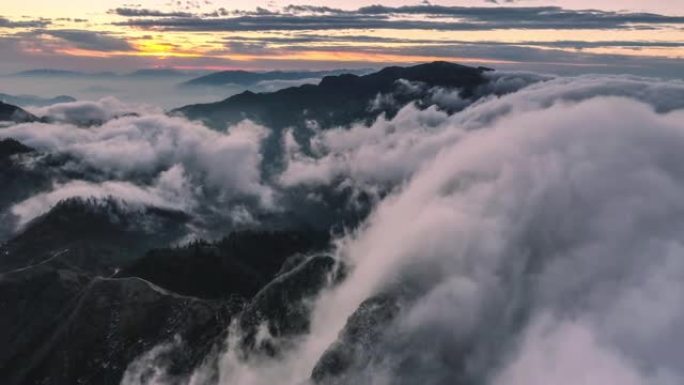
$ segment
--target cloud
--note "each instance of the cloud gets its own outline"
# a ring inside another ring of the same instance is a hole
[[[460,139],[466,132],[449,128],[450,117],[444,110],[459,110],[473,102],[462,98],[457,90],[436,89],[423,91],[428,94],[428,101],[432,106],[422,111],[412,103],[406,106],[391,120],[381,116],[369,127],[359,123],[349,129],[341,128],[322,131],[313,136],[307,146],[312,148],[314,156],[307,155],[290,136],[286,139],[287,167],[280,176],[280,182],[285,186],[308,185],[328,185],[334,182],[350,183],[358,188],[371,191],[382,190],[401,184],[417,171],[432,154]],[[491,81],[476,92],[478,96],[497,95],[518,91],[531,84],[552,78],[541,75],[522,73],[495,73],[490,75]],[[422,86],[401,81],[396,92],[415,93]],[[385,102],[391,102],[392,94],[377,96]],[[381,102],[376,98],[375,103]]]
[[[266,80],[257,82],[252,88],[259,92],[273,92],[282,89],[291,87],[295,87],[307,84],[317,84],[321,81],[321,77],[313,77],[311,78],[307,78],[288,80]]]
[[[140,105],[134,106],[123,103],[117,99],[112,97],[108,97],[95,101],[80,101],[65,103],[54,104],[43,108],[32,108],[31,111],[38,116],[46,118],[51,121],[55,121],[80,125],[89,125],[95,123],[104,123],[114,118],[129,115],[137,115],[149,113],[161,113],[161,111],[151,106]]]
[[[298,143],[291,132],[284,137],[286,167],[274,180],[263,179],[261,146],[269,131],[246,121],[221,133],[180,118],[143,110],[136,116],[121,116],[119,112],[136,110],[114,100],[53,106],[43,112],[64,122],[19,124],[0,131],[0,138],[12,137],[62,163],[64,172],[51,188],[13,205],[11,210],[24,224],[68,197],[113,198],[128,204],[178,209],[206,218],[209,214],[232,218],[248,209],[275,210],[278,191],[313,191],[345,184],[376,194],[375,208],[363,224],[337,239],[335,257],[350,268],[344,281],[323,291],[311,304],[311,328],[306,334],[285,341],[279,354],[266,357],[236,350],[234,340],[216,363],[219,381],[249,385],[305,382],[323,353],[334,343],[358,306],[370,297],[387,296],[399,302],[399,312],[378,330],[378,342],[357,347],[370,358],[355,363],[343,374],[342,383],[404,383],[564,384],[581,380],[588,384],[669,385],[684,381],[679,358],[683,352],[684,292],[684,168],[681,161],[684,137],[684,82],[621,76],[558,77],[528,73],[492,73],[478,100],[460,100],[456,90],[430,90],[435,107],[406,106],[392,119],[381,117],[373,125],[314,132],[309,143]],[[68,123],[99,116],[106,121],[83,129]],[[403,82],[397,92],[423,91],[422,85]],[[451,116],[438,105],[466,106]]]
[[[51,191],[37,194],[12,206],[9,211],[18,218],[17,228],[21,229],[29,222],[37,217],[46,213],[60,202],[72,198],[97,199],[103,200],[113,199],[124,204],[124,208],[141,209],[147,207],[151,207],[181,211],[191,209],[184,205],[182,201],[166,198],[170,195],[186,193],[183,191],[175,191],[163,189],[168,186],[169,174],[161,176],[159,183],[162,186],[143,187],[127,182],[110,181],[99,183],[95,183],[83,181],[74,181],[63,184],[56,184]],[[177,171],[169,170],[170,174]]]
[[[395,119],[388,121],[381,118],[370,127],[358,125],[348,129],[324,130],[312,139],[314,149],[321,157],[311,158],[304,155],[298,147],[290,148],[290,156],[287,168],[281,176],[281,181],[286,187],[301,184],[308,185],[327,185],[339,178],[350,178],[360,185],[371,184],[385,185],[389,183],[394,184],[408,177],[420,164],[427,155],[442,146],[444,138],[435,138],[434,142],[430,141],[417,141],[418,138],[424,138],[426,131],[438,132],[440,124],[447,120],[447,114],[433,107],[419,114],[420,123],[416,125],[416,107],[411,105],[401,110]]]
[[[280,183],[289,187],[300,185],[328,185],[332,183],[345,183],[370,191],[384,190],[389,187],[399,185],[420,169],[431,155],[457,142],[471,130],[481,128],[508,114],[518,113],[528,109],[544,108],[558,102],[575,102],[602,96],[628,97],[650,104],[661,113],[684,108],[684,82],[651,82],[638,77],[616,76],[599,76],[561,77],[521,72],[494,72],[486,75],[491,80],[477,91],[478,96],[485,97],[485,101],[476,103],[460,113],[450,117],[443,109],[459,109],[472,104],[472,100],[462,99],[457,90],[433,89],[429,100],[433,106],[422,111],[413,104],[406,106],[391,120],[380,116],[369,128],[361,123],[350,128],[341,128],[321,131],[312,137],[305,147],[313,149],[313,153],[306,153],[289,133],[285,140],[286,168],[280,176]],[[492,99],[492,95],[510,94],[506,98]],[[455,123],[464,130],[454,128]]]
[[[42,33],[62,39],[74,45],[75,47],[87,50],[100,51],[106,52],[113,51],[133,51],[134,49],[125,39],[113,36],[107,33],[83,30],[47,30]]]
[[[323,292],[313,305],[311,330],[275,357],[241,355],[230,349],[218,362],[222,381],[251,385],[302,382],[362,302],[379,294],[397,298],[402,308],[391,323],[379,325],[380,341],[357,347],[371,355],[342,374],[341,383],[442,383],[529,384],[568,383],[675,384],[684,379],[677,357],[682,354],[683,290],[684,173],[680,160],[684,141],[683,84],[644,79],[594,76],[540,81],[512,94],[485,99],[449,117],[432,110],[405,109],[395,119],[363,131],[337,132],[320,140],[340,153],[341,175],[383,177],[381,170],[393,170],[381,158],[396,146],[406,146],[405,158],[393,160],[410,166],[394,180],[397,187],[380,202],[366,222],[338,243],[337,257],[351,267],[346,281]],[[433,144],[429,151],[412,150]]]
[[[466,59],[485,64],[489,61],[496,61],[495,67],[502,69],[535,70],[569,75],[584,73],[617,73],[680,78],[684,75],[679,59],[674,58],[637,56],[625,54],[603,54],[581,51],[570,51],[569,48],[582,48],[582,44],[576,44],[572,41],[560,41],[556,47],[554,42],[522,42],[518,43],[486,42],[442,41],[419,40],[414,42],[406,41],[400,47],[381,45],[382,39],[369,38],[357,40],[368,43],[364,45],[358,44],[347,46],[340,44],[326,44],[322,42],[316,45],[315,51],[332,52],[364,53],[371,55],[402,55],[408,60],[415,58],[433,57]],[[657,47],[659,43],[639,45],[639,42],[622,42],[616,41],[607,43],[605,47],[618,47],[621,43],[625,43],[624,47],[633,49],[653,47]],[[309,46],[301,43],[277,47],[280,52],[312,50]],[[601,47],[601,42],[586,44],[585,48],[594,48]],[[661,47],[666,48],[678,45],[663,43]],[[351,37],[344,42],[352,42],[355,38]]]
[[[374,5],[350,11],[326,7],[294,6],[287,7],[281,12],[251,12],[232,17],[185,17],[150,19],[133,19],[118,24],[157,29],[181,31],[249,31],[294,30],[360,29],[425,29],[458,30],[527,29],[628,29],[636,25],[654,28],[684,23],[684,17],[642,13],[614,12],[591,10],[570,10],[557,7],[468,7],[425,5],[393,7]],[[412,16],[424,16],[427,18],[418,19]]]
[[[105,121],[83,129],[67,123],[43,123],[16,125],[0,131],[0,138],[14,138],[44,154],[50,154],[65,163],[59,166],[64,173],[50,191],[44,191],[16,205],[14,210],[22,218],[22,223],[46,211],[61,199],[92,196],[99,198],[110,195],[123,201],[178,209],[197,215],[197,220],[226,220],[230,223],[236,210],[255,209],[268,211],[274,209],[275,197],[273,189],[261,180],[261,142],[270,134],[265,128],[246,122],[233,126],[226,132],[213,131],[202,125],[179,118],[172,118],[144,109],[127,107],[114,99],[105,99],[99,102],[79,102],[56,105],[42,109],[53,116],[61,116],[67,121],[80,121],[101,118]],[[118,116],[120,111],[138,110],[141,116]]]
[[[541,316],[540,320],[535,323],[526,333],[521,354],[493,383],[503,385],[542,385],[551,383],[559,385],[570,385],[579,382],[588,385],[600,385],[610,383],[629,385],[643,385],[650,383],[634,368],[634,364],[624,357],[618,350],[602,345],[600,339],[590,327],[578,321],[560,321],[549,316]]]
[[[0,16],[0,28],[6,28],[10,29],[15,28],[42,28],[47,26],[51,24],[51,21],[47,19],[32,20],[14,21]]]
[[[186,12],[166,12],[157,10],[140,8],[133,8],[119,7],[109,12],[120,16],[129,17],[192,17],[193,14]]]

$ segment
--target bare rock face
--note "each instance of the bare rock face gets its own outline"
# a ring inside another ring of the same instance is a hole
[[[363,121],[374,118],[382,113],[392,116],[402,107],[412,101],[419,100],[421,95],[407,93],[397,94],[396,103],[379,110],[368,109],[371,102],[378,94],[394,93],[398,81],[402,80],[424,84],[427,88],[436,86],[461,90],[464,97],[470,96],[478,86],[485,84],[487,80],[484,74],[489,69],[471,67],[445,62],[435,62],[409,67],[389,67],[371,74],[360,76],[352,74],[345,74],[324,77],[318,85],[306,85],[288,88],[270,93],[255,93],[247,91],[216,103],[192,105],[179,108],[174,111],[191,119],[201,120],[218,129],[247,118],[275,129],[287,127],[304,127],[309,120],[314,120],[324,128],[336,126],[345,126],[358,121]]]

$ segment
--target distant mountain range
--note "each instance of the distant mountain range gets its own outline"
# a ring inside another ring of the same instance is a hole
[[[104,78],[133,77],[179,78],[196,76],[205,74],[207,71],[183,71],[171,69],[143,69],[128,73],[120,74],[113,72],[88,73],[84,72],[50,69],[34,69],[20,72],[8,75],[12,77],[38,77],[67,78]]]
[[[0,101],[0,122],[7,121],[19,123],[35,121],[39,121],[39,118],[28,112],[19,107],[9,104]]]
[[[11,104],[23,107],[43,107],[55,104],[73,102],[77,100],[70,96],[62,95],[51,98],[46,98],[33,95],[12,95],[0,93],[0,101],[9,104]]]
[[[482,67],[476,68],[445,62],[434,62],[410,67],[388,67],[372,74],[364,75],[345,74],[325,76],[319,84],[288,88],[268,93],[257,93],[246,91],[216,103],[191,105],[172,110],[173,113],[181,114],[191,119],[200,120],[213,127],[220,129],[245,119],[249,119],[273,128],[296,127],[305,126],[307,121],[314,120],[323,127],[348,125],[353,122],[371,119],[382,113],[392,114],[411,101],[420,99],[425,90],[435,86],[458,89],[464,97],[471,96],[476,87],[488,82],[483,74],[489,70]],[[371,108],[371,103],[378,94],[394,93],[393,104]],[[421,84],[422,89],[400,93],[395,92],[399,80]]]
[[[364,74],[373,71],[369,69],[344,69],[321,71],[274,71],[260,72],[237,70],[232,70],[208,73],[208,71],[186,71],[171,69],[142,69],[127,73],[104,72],[92,73],[53,69],[34,69],[11,74],[5,76],[20,78],[32,78],[77,79],[81,78],[88,79],[98,78],[103,79],[117,79],[121,78],[136,79],[167,79],[171,81],[182,81],[177,85],[182,88],[241,86],[245,88],[256,85],[261,82],[274,81],[293,81],[309,79],[319,79],[325,76],[331,76],[343,74]]]
[[[187,81],[180,85],[184,87],[203,86],[217,86],[236,85],[247,86],[255,84],[262,81],[283,80],[294,80],[318,78],[348,73],[359,74],[369,72],[369,70],[350,70],[340,69],[342,70],[326,71],[281,71],[259,72],[253,72],[237,70],[216,72]]]
[[[22,71],[9,76],[22,77],[32,77],[36,76],[47,77],[72,77],[83,76],[87,74],[74,71],[61,70],[51,69],[37,69],[31,70]]]

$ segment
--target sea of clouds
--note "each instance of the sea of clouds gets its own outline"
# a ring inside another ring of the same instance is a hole
[[[82,105],[52,107],[60,118],[58,124],[28,123],[0,130],[0,138],[11,137],[42,152],[63,154],[80,169],[95,170],[96,178],[60,182],[11,207],[23,225],[67,197],[113,197],[132,204],[168,207],[189,212],[226,211],[226,217],[254,217],[249,212],[282,210],[280,196],[291,189],[345,186],[376,194],[378,200],[367,219],[336,241],[335,256],[350,269],[344,282],[326,289],[312,302],[310,332],[288,341],[286,350],[275,356],[244,355],[231,339],[214,364],[202,366],[186,383],[200,385],[216,371],[219,384],[261,385],[306,383],[320,357],[337,339],[351,315],[368,299],[384,294],[395,297],[401,311],[382,329],[381,341],[368,348],[371,359],[356,363],[341,379],[341,383],[388,384],[466,384],[513,385],[572,384],[671,385],[683,383],[684,320],[684,82],[616,76],[544,77],[527,74],[494,75],[491,87],[509,87],[507,96],[485,96],[451,116],[438,106],[421,109],[409,104],[392,119],[380,117],[373,125],[315,131],[305,152],[290,131],[282,136],[284,165],[280,173],[264,178],[260,143],[272,132],[248,121],[222,132],[157,112],[119,110],[103,124],[84,128],[67,111]],[[151,378],[138,376],[149,356],[131,366],[123,381],[127,385],[175,382],[160,369]],[[456,92],[442,89],[438,97],[454,103]]]
[[[290,164],[282,176],[284,183],[327,183],[340,176],[367,184],[397,183],[395,190],[379,203],[365,223],[341,241],[336,257],[353,267],[345,282],[322,293],[312,307],[311,329],[290,351],[276,358],[245,358],[229,348],[220,361],[220,383],[260,384],[305,382],[322,353],[333,343],[351,315],[367,298],[411,287],[411,298],[402,299],[400,313],[390,324],[382,326],[383,336],[370,360],[357,364],[341,379],[341,383],[395,384],[485,383],[495,385],[574,384],[678,384],[684,379],[679,359],[684,339],[680,326],[684,321],[684,248],[684,168],[680,160],[684,142],[684,84],[631,78],[590,76],[549,80],[500,98],[487,98],[450,117],[432,108],[421,111],[409,106],[391,121],[378,120],[371,128],[325,131],[315,138],[323,155],[312,160],[291,149]]]

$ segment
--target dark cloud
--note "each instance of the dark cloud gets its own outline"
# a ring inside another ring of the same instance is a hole
[[[284,8],[284,12],[293,13],[336,13],[334,14],[345,13],[340,9],[323,6],[301,5],[289,5]]]
[[[517,44],[497,42],[476,42],[455,41],[426,44],[418,41],[411,45],[383,46],[373,44],[348,46],[337,44],[323,44],[322,40],[313,48],[305,44],[299,45],[280,46],[276,48],[281,54],[290,51],[306,51],[310,50],[334,52],[349,52],[384,55],[401,55],[406,57],[406,61],[410,62],[413,56],[419,61],[426,57],[452,58],[456,61],[461,60],[476,61],[484,66],[494,61],[497,68],[512,68],[522,70],[546,71],[555,73],[574,74],[585,72],[602,73],[626,73],[650,76],[661,76],[679,78],[684,77],[684,68],[681,64],[681,59],[635,56],[616,54],[601,54],[586,52],[577,52],[561,49],[565,47],[583,48],[606,47],[628,47],[643,43],[646,48],[649,43],[622,41],[605,42],[604,46],[598,43],[569,41],[549,42],[524,42]],[[653,46],[676,47],[676,43],[654,43]]]
[[[0,28],[40,28],[45,27],[51,24],[51,21],[47,19],[32,20],[16,21],[10,20],[1,16],[0,17]]]
[[[361,29],[428,29],[451,30],[533,29],[608,29],[651,28],[675,24],[684,24],[684,17],[663,15],[648,13],[629,13],[592,10],[569,10],[557,7],[453,7],[429,5],[390,7],[379,5],[364,7],[351,11],[327,7],[307,6],[289,6],[278,12],[258,8],[255,12],[242,12],[233,17],[176,17],[138,20],[132,19],[118,24],[144,28],[179,31],[249,31],[294,30]],[[396,18],[400,16],[427,16],[422,19]]]
[[[514,45],[543,47],[560,48],[574,48],[578,49],[591,48],[614,47],[637,48],[655,47],[660,48],[675,48],[684,47],[684,43],[675,41],[599,41],[560,40],[562,41],[551,41],[547,42],[531,41],[523,41]],[[490,44],[511,45],[508,43],[504,43],[488,42],[485,44]]]
[[[446,39],[411,39],[366,35],[335,35],[331,36],[306,34],[260,37],[246,37],[240,36],[230,37],[230,41],[240,41],[263,45],[270,44],[300,44],[316,42],[321,43],[327,42],[344,43],[395,43],[404,45],[409,44],[451,45],[456,44],[475,44],[471,41]],[[514,46],[528,46],[552,48],[575,48],[579,49],[588,48],[615,47],[638,48],[654,47],[665,48],[675,48],[684,47],[684,43],[676,41],[635,41],[623,40],[600,41],[560,40],[558,41],[522,41],[513,43],[490,41],[480,41],[476,44]]]
[[[266,50],[270,50],[269,47],[268,42],[264,41],[244,41],[234,40],[226,42],[226,46],[232,53],[251,54],[263,54]]]
[[[43,31],[44,34],[59,38],[72,43],[75,47],[88,50],[99,51],[131,51],[135,49],[125,40],[108,34],[97,32],[82,30],[53,30],[49,31]]]
[[[131,8],[123,7],[111,10],[110,13],[126,17],[189,17],[194,16],[190,13],[186,12],[165,12],[157,10],[137,8]]]

